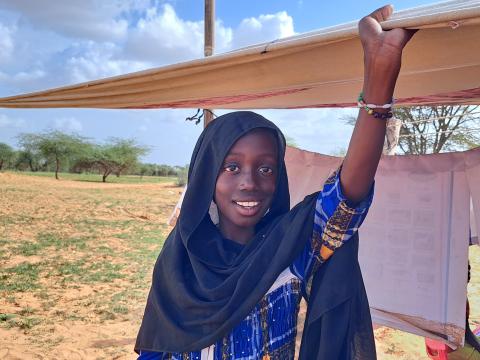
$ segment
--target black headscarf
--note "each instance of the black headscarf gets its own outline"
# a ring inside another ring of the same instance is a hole
[[[177,224],[168,237],[155,265],[152,284],[135,349],[164,352],[184,352],[197,351],[211,345],[227,334],[246,317],[265,294],[281,272],[287,268],[301,252],[312,234],[315,203],[318,194],[313,194],[289,211],[289,199],[288,182],[284,160],[285,140],[279,129],[271,122],[256,113],[243,111],[226,114],[212,121],[201,134],[194,149],[189,170],[188,185]],[[276,191],[269,211],[257,226],[255,237],[245,247],[232,247],[212,222],[208,212],[214,193],[218,173],[229,150],[238,139],[250,131],[261,128],[268,129],[276,135],[279,157]],[[331,310],[355,297],[358,284],[350,284],[361,280],[359,269],[353,269],[353,273],[346,275],[346,282],[330,294],[327,308],[312,308],[308,321],[316,325]],[[314,281],[311,299],[315,298],[319,292],[328,291],[340,279],[331,273],[326,281]],[[356,264],[356,247],[346,245],[345,258]],[[309,348],[310,340],[305,340],[304,349]],[[341,262],[337,267],[344,273]],[[366,301],[364,290],[360,297]],[[320,357],[324,359],[335,359],[330,357]],[[333,327],[330,334],[336,333]],[[306,333],[311,334],[306,326]]]

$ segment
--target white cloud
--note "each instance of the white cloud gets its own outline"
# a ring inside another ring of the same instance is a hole
[[[3,72],[0,72],[0,79],[2,86],[0,86],[0,96],[10,96],[15,94],[24,92],[28,91],[32,91],[44,88],[49,85],[49,77],[53,77],[53,75],[42,69],[34,69],[30,71],[25,71],[15,72],[11,74]]]
[[[233,42],[234,31],[230,27],[225,27],[222,20],[217,19],[215,23],[215,44],[214,42],[215,53],[220,53],[231,50],[233,47],[232,41]],[[203,32],[202,35],[203,37]],[[203,40],[202,43],[203,45]]]
[[[112,43],[101,43],[89,42],[76,45],[75,49],[69,49],[72,53],[66,59],[63,70],[63,75],[72,83],[80,82],[132,72],[145,69],[149,64],[136,61],[126,60],[118,57],[119,47]]]
[[[242,47],[253,44],[265,42],[294,35],[295,33],[294,29],[293,18],[284,11],[275,14],[261,15],[257,17],[248,18],[243,20],[235,31],[233,41],[233,45],[235,48]]]
[[[297,109],[293,110],[260,110],[256,111],[275,123],[282,131],[287,136],[291,137],[301,149],[327,154],[331,154],[343,148],[346,149],[353,129],[353,127],[346,124],[342,118],[346,115],[355,115],[359,111],[355,109]]]
[[[20,118],[11,118],[4,114],[0,114],[0,128],[13,128],[20,129],[24,127],[25,125],[25,120]]]
[[[11,60],[14,49],[14,43],[12,38],[12,34],[15,29],[10,28],[0,23],[0,64],[6,63]]]
[[[203,21],[186,21],[180,18],[170,4],[164,4],[160,11],[155,8],[148,9],[144,18],[140,19],[129,32],[128,39],[125,46],[124,54],[127,58],[150,62],[157,65],[168,64],[203,57],[204,27]],[[244,19],[235,30],[224,25],[222,19],[217,19],[215,23],[215,53],[220,53],[245,46],[290,36],[295,34],[293,20],[285,11],[274,14],[270,14]]]
[[[12,123],[11,119],[6,116],[7,115],[1,114],[0,115],[0,127],[6,127],[11,125]]]
[[[0,27],[0,61],[8,56],[13,59],[8,66],[3,66],[0,75],[0,96],[2,96],[60,86],[128,73],[162,65],[203,57],[203,21],[190,21],[180,18],[171,4],[157,5],[145,0],[139,2],[132,0],[113,0],[108,2],[97,0],[74,0],[58,2],[53,6],[41,0],[34,1],[22,0],[14,1],[0,0],[0,9],[10,9],[5,14],[11,14],[12,19],[16,18],[17,30],[12,38],[12,29],[5,26]],[[215,52],[220,53],[249,44],[262,42],[294,34],[292,18],[285,12],[244,19],[236,29],[225,26],[221,19],[216,20]],[[39,40],[46,46],[38,47]],[[77,37],[73,42],[67,36]]]
[[[165,4],[159,13],[156,8],[149,8],[145,17],[138,20],[133,29],[129,32],[129,36],[125,48],[125,55],[131,58],[150,61],[165,64],[190,59],[197,58],[203,56],[203,21],[185,21],[178,17],[173,7],[169,4]]]
[[[138,5],[134,0],[129,1],[123,0],[110,1],[96,0],[79,0],[57,1],[53,4],[48,0],[17,0],[13,1],[9,0],[0,0],[0,5],[8,9],[15,11],[20,12],[23,20],[29,21],[34,26],[50,30],[68,36],[73,37],[103,40],[119,39],[125,36],[128,26],[128,22],[123,18],[121,18],[122,13],[135,9]],[[145,5],[143,1],[140,5]]]
[[[82,123],[73,117],[68,117],[64,118],[58,118],[54,120],[52,126],[54,129],[66,132],[72,133],[78,133],[82,131],[83,127]]]

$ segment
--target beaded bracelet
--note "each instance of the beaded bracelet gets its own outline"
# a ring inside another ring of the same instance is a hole
[[[363,108],[369,115],[373,115],[375,119],[376,118],[387,120],[393,117],[393,114],[390,110],[385,113],[378,112],[372,109],[391,109],[394,103],[394,102],[393,98],[390,103],[384,104],[383,105],[369,104],[365,103],[365,101],[363,97],[363,93],[362,91],[359,95],[357,105],[358,103],[358,107]]]

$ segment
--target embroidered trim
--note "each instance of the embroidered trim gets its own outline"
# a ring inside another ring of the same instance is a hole
[[[320,253],[322,244],[322,238],[320,233],[314,229],[312,235],[312,246],[313,260],[312,269],[309,275],[307,280],[305,290],[306,294],[307,301],[310,295],[313,277],[317,271],[320,265],[324,263],[324,259],[322,258]]]
[[[280,360],[293,359],[295,354],[295,336],[292,341],[283,345],[279,348],[270,353],[269,356],[270,360]]]
[[[226,335],[222,340],[222,360],[227,360],[230,358],[229,353],[230,352],[229,347],[228,337]]]
[[[324,185],[327,184],[331,184],[335,183],[338,174],[341,168],[341,165],[340,167],[336,169],[336,170],[332,172],[325,182]]]
[[[340,247],[343,243],[344,236],[348,229],[349,229],[349,225],[352,219],[355,214],[355,210],[347,205],[345,201],[341,201],[332,216],[328,220],[322,235],[322,244],[334,251],[336,249]]]
[[[308,299],[310,295],[314,275],[325,261],[325,260],[321,255],[322,244],[332,251],[334,251],[344,244],[345,233],[349,230],[349,226],[355,214],[356,214],[355,209],[348,206],[345,201],[341,201],[330,218],[329,218],[321,235],[317,230],[313,230],[312,237],[312,244],[313,260],[312,269],[307,281],[305,289],[306,293],[306,298]],[[330,177],[336,177],[338,170]]]
[[[263,354],[263,358],[268,357],[269,353],[269,335],[267,318],[268,314],[268,310],[269,304],[266,296],[264,296],[261,301],[260,316],[261,314],[261,326],[263,342],[263,348],[262,350]]]

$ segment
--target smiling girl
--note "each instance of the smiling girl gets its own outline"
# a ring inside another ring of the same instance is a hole
[[[299,302],[302,296],[308,301],[308,309],[300,352],[300,359],[375,359],[375,349],[369,308],[357,259],[358,242],[357,231],[364,219],[372,200],[374,177],[381,154],[385,133],[385,119],[391,117],[390,106],[396,81],[400,68],[402,50],[413,33],[402,29],[383,31],[379,23],[390,16],[393,8],[386,6],[363,18],[358,25],[364,52],[365,76],[358,118],[342,168],[330,176],[320,191],[309,196],[290,211],[288,184],[284,160],[285,140],[281,132],[273,123],[252,112],[236,112],[221,116],[208,125],[200,137],[194,150],[189,170],[189,184],[177,224],[167,239],[155,266],[152,284],[135,348],[141,359],[294,359]],[[213,207],[218,213],[218,221],[209,211]]]

